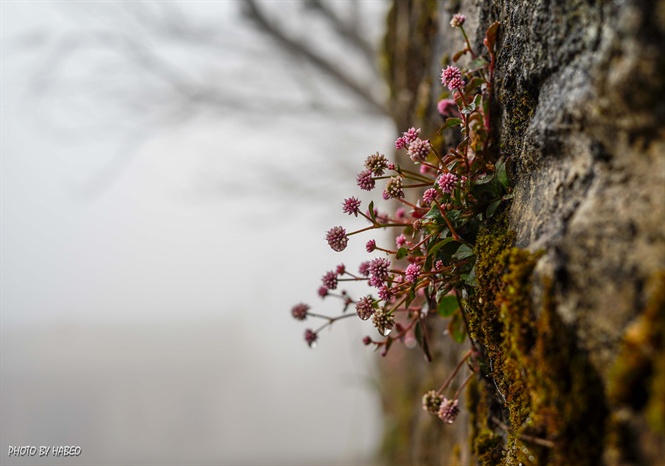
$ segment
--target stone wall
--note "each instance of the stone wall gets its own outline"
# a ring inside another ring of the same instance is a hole
[[[385,364],[386,380],[396,381],[384,398],[389,423],[384,455],[394,464],[608,464],[657,464],[665,455],[665,282],[665,58],[665,1],[455,1],[397,0],[388,20],[385,57],[396,123],[401,130],[415,124],[431,135],[440,123],[434,107],[441,89],[437,73],[461,45],[458,33],[447,24],[457,10],[467,15],[466,29],[478,51],[486,28],[494,21],[500,21],[493,115],[495,156],[509,158],[515,199],[506,216],[507,225],[490,224],[480,259],[503,266],[486,269],[486,306],[470,304],[469,313],[478,325],[493,325],[497,334],[474,334],[480,343],[497,345],[486,356],[492,364],[468,391],[469,412],[450,429],[417,410],[421,394],[438,384],[463,350],[439,338],[434,365],[424,366],[420,356],[406,350]],[[508,286],[521,291],[521,301],[507,295]],[[538,445],[538,438],[553,443],[553,447]],[[512,331],[527,335],[521,344]],[[500,309],[513,310],[502,318]]]

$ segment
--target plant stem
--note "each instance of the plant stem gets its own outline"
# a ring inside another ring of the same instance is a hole
[[[441,394],[441,392],[447,388],[459,371],[464,363],[473,353],[473,349],[469,349],[457,365],[453,371],[440,388],[437,392],[437,394]]]
[[[452,399],[457,399],[459,395],[465,386],[469,381],[475,374],[474,372],[471,372],[469,375],[455,393]]]
[[[463,26],[460,26],[460,29],[464,38],[468,49],[473,59],[476,59],[477,57],[472,48],[470,42],[464,29]]]

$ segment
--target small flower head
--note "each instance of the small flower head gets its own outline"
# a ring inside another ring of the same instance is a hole
[[[411,159],[415,163],[420,163],[425,162],[431,150],[431,145],[429,140],[424,140],[417,138],[411,142],[408,148],[407,153]]]
[[[357,174],[357,183],[359,187],[363,190],[367,191],[371,191],[375,186],[375,181],[370,170],[365,170]]]
[[[411,143],[416,139],[417,139],[421,131],[420,127],[417,129],[413,127],[403,133],[403,137],[405,142],[407,145]]]
[[[436,197],[438,193],[437,193],[436,189],[432,188],[428,188],[424,193],[422,198],[423,200],[423,205],[429,205],[433,202]]]
[[[413,282],[417,281],[421,268],[419,265],[415,264],[411,264],[406,268],[405,273],[405,278],[407,282]]]
[[[398,199],[404,197],[404,193],[402,177],[396,176],[390,178],[387,183],[384,193],[385,193],[391,198]]]
[[[450,424],[453,423],[459,413],[458,403],[458,399],[451,400],[444,398],[440,406],[438,413],[438,417],[446,423]]]
[[[406,245],[406,238],[404,234],[400,234],[396,239],[396,244],[398,248],[404,246],[405,243]]]
[[[322,280],[323,286],[330,290],[334,290],[337,288],[338,282],[337,274],[333,271],[328,271],[322,278]]]
[[[371,262],[369,261],[365,261],[360,264],[359,269],[359,274],[363,276],[367,276],[370,274],[370,270]]]
[[[305,340],[311,349],[316,347],[316,342],[318,337],[316,333],[312,330],[310,329],[306,329],[305,334]]]
[[[438,415],[439,410],[442,403],[444,399],[444,397],[433,390],[429,390],[423,397],[422,400],[422,404],[423,410],[433,415]]]
[[[376,152],[375,154],[371,155],[366,159],[365,164],[365,168],[371,171],[374,175],[379,176],[383,175],[385,170],[388,166],[388,161],[385,155]]]
[[[457,67],[453,66],[448,66],[442,70],[441,77],[441,81],[444,86],[449,86],[449,82],[454,79],[458,79],[461,80],[462,74],[461,70]]]
[[[405,208],[401,207],[400,207],[396,209],[395,213],[395,217],[398,219],[404,219],[406,216],[406,212]]]
[[[310,308],[307,304],[301,303],[292,307],[291,312],[294,319],[299,320],[305,320],[307,316],[307,313]]]
[[[402,136],[400,137],[398,137],[395,142],[395,147],[397,150],[405,148],[408,145],[405,138]]]
[[[458,180],[457,176],[449,172],[446,172],[439,176],[436,182],[440,187],[443,192],[449,194],[453,191]]]
[[[437,270],[443,269],[444,265],[443,261],[442,260],[438,260],[435,262],[434,269]]]
[[[336,267],[336,274],[340,276],[342,275],[346,272],[345,265],[343,264],[341,264]]]
[[[367,336],[365,336],[362,341],[365,346],[371,345],[372,341],[371,337]]]
[[[390,314],[383,309],[379,308],[374,313],[372,319],[373,323],[381,335],[387,336],[393,328],[395,322],[394,319],[394,315]]]
[[[326,238],[329,245],[334,251],[341,252],[347,247],[348,243],[348,237],[344,228],[340,226],[336,226],[327,231]]]
[[[466,83],[462,80],[458,78],[454,78],[449,81],[447,86],[449,90],[453,91],[461,89],[464,85]]]
[[[343,212],[351,215],[358,216],[359,210],[361,203],[361,201],[355,197],[351,197],[344,200],[343,207]]]
[[[461,14],[458,13],[453,15],[453,17],[450,22],[451,27],[455,28],[459,28],[460,27],[464,24],[465,20],[465,16]]]
[[[372,275],[370,277],[368,282],[369,286],[373,287],[378,288],[382,286],[384,282],[384,279],[382,279],[376,276]]]
[[[389,273],[390,261],[384,258],[376,258],[371,261],[369,265],[369,274],[372,276],[377,278],[382,281],[388,277]]]
[[[384,284],[379,288],[378,294],[380,299],[386,302],[388,302],[392,299],[393,295],[393,291],[392,290],[388,285]]]
[[[450,99],[441,99],[437,104],[437,110],[439,114],[443,116],[447,116],[452,115],[457,113],[457,105],[454,100]]]
[[[320,286],[317,292],[318,294],[321,298],[325,298],[328,294],[329,292],[328,288],[325,286]]]
[[[374,302],[371,296],[368,295],[361,298],[357,301],[356,306],[356,311],[361,320],[365,320],[369,319],[373,315],[375,311],[374,306]]]

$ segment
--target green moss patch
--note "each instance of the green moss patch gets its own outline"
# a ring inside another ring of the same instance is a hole
[[[531,297],[533,271],[540,255],[513,247],[514,235],[507,228],[505,215],[480,232],[476,247],[478,292],[467,301],[470,333],[483,352],[482,382],[469,389],[473,428],[471,443],[473,452],[481,464],[595,465],[600,464],[606,412],[602,385],[585,354],[577,345],[573,330],[563,323],[557,313],[552,284],[544,283],[545,295],[543,307],[537,315],[533,308]],[[501,433],[503,458],[497,462],[497,437]],[[488,421],[493,417],[508,427],[507,436],[496,422]],[[552,447],[542,446],[535,438],[550,443]]]

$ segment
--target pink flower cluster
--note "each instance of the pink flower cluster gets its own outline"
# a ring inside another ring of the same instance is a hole
[[[449,195],[453,191],[458,180],[457,176],[449,172],[446,172],[439,176],[436,182],[440,187],[444,193],[448,193]]]
[[[357,183],[359,187],[363,190],[370,191],[375,187],[375,181],[372,175],[372,170],[364,170],[357,175]]]
[[[326,239],[330,247],[335,251],[340,252],[347,248],[348,242],[348,237],[344,228],[340,226],[332,227],[326,234]]]
[[[375,154],[371,155],[366,159],[365,164],[365,168],[370,171],[376,176],[380,176],[384,174],[384,170],[388,169],[389,165],[389,161],[384,155],[377,152]]]
[[[404,197],[403,181],[401,177],[397,176],[390,178],[386,185],[384,199],[399,199]]]
[[[390,261],[384,258],[376,258],[370,262],[368,271],[369,271],[370,278],[369,285],[375,287],[379,288],[388,277],[390,265]]]
[[[294,319],[299,320],[305,320],[310,307],[309,305],[302,303],[295,305],[292,309],[292,315]]]
[[[343,207],[343,212],[351,215],[358,216],[359,210],[361,203],[362,202],[355,197],[351,197],[344,200]]]
[[[422,197],[424,206],[425,205],[429,205],[433,202],[436,197],[438,193],[435,188],[429,188],[423,193],[423,197]]]
[[[417,138],[408,145],[407,153],[412,161],[415,163],[422,163],[426,161],[429,154],[432,148],[429,140],[424,140]]]
[[[459,89],[463,87],[465,83],[462,79],[462,75],[461,70],[457,67],[453,66],[449,66],[442,70],[441,77],[441,81],[443,85],[448,87],[449,90],[453,91]]]
[[[416,282],[420,273],[421,268],[419,265],[415,264],[411,264],[406,268],[405,273],[405,278],[407,282],[412,282],[410,283]]]
[[[451,400],[444,397],[443,401],[441,403],[438,413],[438,417],[443,421],[451,425],[459,414],[458,399]]]
[[[453,17],[450,22],[451,27],[455,28],[459,28],[460,27],[464,24],[465,20],[466,19],[464,15],[458,13],[453,15]]]
[[[421,131],[420,127],[417,129],[413,127],[408,130],[400,137],[395,141],[395,148],[399,150],[407,147],[414,141],[418,138]]]
[[[361,298],[357,301],[356,306],[356,311],[361,320],[368,320],[373,315],[375,311],[374,306],[374,301],[370,295]]]
[[[338,284],[338,280],[336,272],[332,271],[328,271],[322,278],[322,282],[323,286],[329,290],[334,290],[336,289]]]
[[[458,114],[457,105],[453,99],[441,99],[437,104],[437,110],[440,115],[444,116],[448,116]]]

